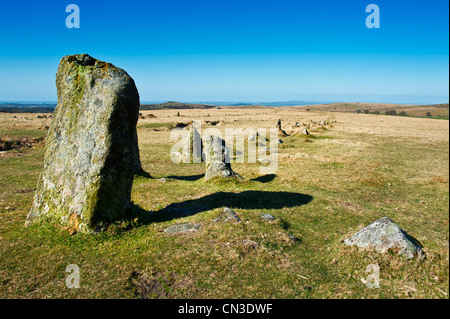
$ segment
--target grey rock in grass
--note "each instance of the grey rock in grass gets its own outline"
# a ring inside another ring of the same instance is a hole
[[[27,218],[27,225],[42,217],[54,219],[69,227],[75,228],[71,231],[89,232],[97,229],[101,226],[124,217],[130,205],[130,195],[135,171],[140,169],[140,163],[137,142],[136,125],[139,113],[139,95],[133,79],[123,70],[111,64],[100,61],[85,54],[62,57],[56,76],[58,101],[47,137],[43,170],[40,176],[32,207]]]
[[[422,247],[419,241],[409,235],[397,225],[394,221],[387,217],[383,217],[362,229],[356,233],[351,237],[344,240],[345,245],[355,245],[362,248],[371,248],[381,253],[385,253],[390,250],[411,259],[417,256],[421,259],[425,257]]]
[[[201,228],[201,225],[197,223],[185,223],[181,224],[178,224],[170,226],[165,229],[164,230],[165,233],[170,234],[174,234],[190,232],[194,232],[199,231],[197,230]]]
[[[201,136],[196,127],[194,125],[190,126],[188,135],[183,145],[183,163],[201,163],[203,155],[203,144]]]
[[[213,178],[217,177],[223,179],[236,179],[243,180],[245,179],[233,171],[230,164],[229,153],[224,140],[219,137],[211,135],[205,138],[204,143],[205,147],[205,151],[206,171],[204,179],[207,181]]]
[[[277,219],[272,215],[267,213],[261,213],[261,218],[265,221],[273,221]]]
[[[240,222],[241,220],[235,212],[231,209],[227,207],[225,207],[222,212],[214,221],[215,222]]]

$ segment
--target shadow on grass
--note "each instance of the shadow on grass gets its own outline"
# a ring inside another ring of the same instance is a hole
[[[167,176],[167,178],[171,179],[187,181],[196,181],[204,177],[204,174],[199,174],[199,175],[181,176]]]
[[[264,183],[267,183],[273,181],[277,175],[275,174],[268,174],[261,176],[250,180],[253,181]]]
[[[146,178],[153,178],[150,174],[142,169],[139,171],[135,172],[135,176],[143,177]]]
[[[223,192],[219,192],[205,196],[201,198],[177,203],[173,203],[158,211],[147,211],[136,205],[132,207],[132,215],[139,218],[142,223],[147,224],[157,222],[164,222],[179,218],[190,216],[213,209],[224,207],[229,207],[233,209],[279,209],[304,205],[309,203],[313,198],[312,196],[299,193],[285,192],[279,192],[257,191],[250,190],[239,193]]]

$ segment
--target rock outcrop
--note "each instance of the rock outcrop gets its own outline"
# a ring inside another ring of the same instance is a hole
[[[408,258],[413,258],[417,256],[422,259],[425,256],[422,250],[422,245],[417,240],[413,238],[404,231],[393,221],[389,218],[383,217],[362,229],[352,236],[343,242],[347,245],[355,245],[362,248],[371,248],[381,253],[385,253],[390,250],[400,255],[402,255]]]
[[[48,217],[78,231],[85,232],[96,230],[101,226],[123,217],[130,205],[130,196],[134,173],[140,169],[139,152],[137,142],[136,125],[139,113],[139,95],[133,79],[124,71],[109,63],[102,62],[85,54],[62,57],[58,68],[56,79],[58,102],[47,137],[43,172],[40,176],[32,207],[29,213],[26,225],[42,217]]]

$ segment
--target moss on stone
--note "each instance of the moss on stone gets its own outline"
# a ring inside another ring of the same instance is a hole
[[[131,191],[136,164],[140,164],[137,145],[136,125],[139,111],[139,96],[133,80],[126,72],[115,67],[111,64],[102,62],[83,54],[62,58],[58,70],[56,80],[58,95],[58,102],[48,134],[46,147],[44,169],[39,180],[34,202],[28,218],[28,223],[44,216],[54,219],[63,225],[73,227],[74,219],[80,231],[89,232],[123,217],[129,208]]]

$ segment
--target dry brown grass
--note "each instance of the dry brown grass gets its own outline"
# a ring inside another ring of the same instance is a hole
[[[30,207],[37,179],[42,168],[43,145],[28,149],[21,157],[0,157],[0,296],[6,298],[137,298],[404,298],[448,298],[449,230],[448,226],[449,138],[448,121],[440,120],[345,113],[305,111],[295,108],[227,109],[200,110],[161,110],[141,111],[145,119],[139,119],[138,130],[142,166],[154,178],[136,177],[131,198],[137,207],[153,219],[146,222],[138,220],[134,225],[116,225],[102,235],[92,236],[77,233],[72,236],[57,227],[46,226],[24,229],[23,224]],[[314,137],[286,136],[279,148],[279,166],[275,176],[266,180],[260,174],[258,164],[232,164],[234,170],[248,179],[245,183],[206,183],[201,179],[205,169],[204,164],[175,164],[170,161],[169,152],[174,142],[170,140],[170,127],[178,122],[201,120],[203,127],[228,128],[275,128],[279,118],[282,122],[282,129],[289,133],[297,122],[329,120],[331,125],[313,133]],[[411,235],[424,244],[427,260],[406,260],[398,256],[359,251],[342,245],[342,240],[381,216],[389,216]],[[0,113],[0,131],[2,137],[17,138],[46,136],[42,126],[50,124],[48,119],[39,119],[34,115]],[[71,263],[79,264],[82,275],[82,290],[69,290],[64,287],[65,267]],[[195,222],[203,225],[197,233],[172,236],[158,231],[168,226],[185,222]],[[366,265],[377,262],[381,269],[380,289],[368,289],[361,280],[367,276]],[[234,224],[213,223],[224,204],[233,208],[244,222]],[[301,203],[288,196],[280,201],[279,192],[310,195],[312,201]],[[178,211],[166,212],[164,208],[179,203],[181,212],[194,208],[199,212],[186,216],[173,216]],[[261,220],[260,213],[269,213],[278,218],[276,222],[267,223]],[[205,125],[205,121],[220,121],[220,126]],[[292,242],[287,234],[296,236],[300,241]],[[246,193],[256,195],[250,198],[239,196]]]

